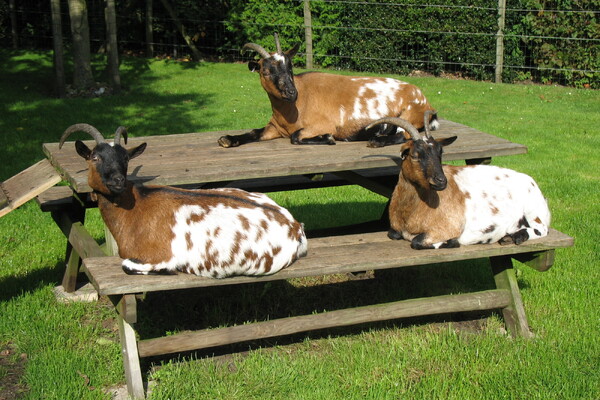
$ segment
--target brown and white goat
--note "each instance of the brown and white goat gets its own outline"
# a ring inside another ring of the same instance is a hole
[[[131,274],[142,274],[179,271],[207,277],[220,278],[236,275],[265,275],[274,273],[288,266],[307,253],[307,241],[302,224],[296,221],[286,209],[279,206],[264,194],[252,193],[237,189],[187,190],[166,186],[135,185],[127,179],[127,169],[129,160],[142,154],[146,147],[146,143],[127,150],[119,144],[121,135],[126,139],[126,130],[120,126],[115,135],[114,145],[108,144],[98,130],[87,124],[74,124],[65,131],[60,140],[60,148],[71,133],[81,131],[89,133],[98,144],[91,150],[81,141],[75,142],[76,152],[88,162],[88,182],[98,200],[98,205],[102,218],[117,242],[124,271]]]
[[[395,118],[387,118],[374,122],[372,126],[383,123],[401,126],[412,138],[401,146],[401,168],[397,185],[393,193],[389,207],[390,230],[388,236],[392,239],[403,239],[411,241],[411,247],[417,249],[448,247],[458,247],[462,245],[498,242],[502,244],[514,243],[519,244],[530,238],[547,236],[550,219],[550,212],[545,199],[535,181],[529,176],[509,169],[485,165],[457,166],[441,165],[442,148],[454,142],[457,136],[434,140],[426,126],[425,136],[421,136],[415,127],[403,119]]]
[[[300,46],[298,45],[283,53],[278,38],[275,33],[276,53],[270,53],[255,43],[244,44],[243,49],[255,50],[262,58],[258,61],[250,61],[249,70],[259,72],[261,84],[268,95],[272,109],[272,117],[266,126],[241,135],[224,135],[217,141],[221,147],[234,147],[250,142],[268,140],[279,138],[290,138],[292,144],[335,144],[335,141],[348,141],[369,140],[368,147],[377,147],[404,142],[404,135],[396,129],[365,129],[366,124],[383,117],[402,117],[418,128],[423,128],[424,113],[432,108],[420,89],[412,84],[389,78],[346,76],[317,72],[308,72],[297,75],[293,74],[292,59]],[[429,122],[432,130],[438,126],[437,115],[432,113]]]

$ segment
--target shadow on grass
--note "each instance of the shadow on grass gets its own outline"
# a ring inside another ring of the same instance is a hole
[[[0,182],[43,159],[42,144],[46,142],[57,142],[64,130],[71,124],[83,122],[93,125],[110,138],[118,125],[125,125],[133,136],[159,135],[195,131],[201,131],[206,128],[194,118],[195,111],[212,102],[211,94],[201,93],[192,85],[180,91],[161,90],[163,78],[152,72],[149,66],[150,61],[142,58],[123,58],[121,64],[121,76],[123,91],[118,95],[88,98],[54,99],[52,52],[24,52],[0,50],[0,57],[3,61],[3,67],[0,71],[0,85],[3,95],[0,99],[0,130],[3,139],[0,148]],[[102,82],[104,65],[102,59],[95,59],[93,66],[95,76]],[[181,70],[203,68],[201,63],[182,63]],[[66,70],[67,81],[70,81],[71,65],[67,63]],[[81,133],[74,134],[72,140],[89,137]]]
[[[51,267],[43,268],[27,272],[25,275],[11,276],[6,276],[0,279],[0,302],[8,301],[15,297],[30,293],[48,285],[58,286],[65,270],[65,265],[62,261]]]

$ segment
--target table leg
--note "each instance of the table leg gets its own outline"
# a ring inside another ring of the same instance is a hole
[[[77,252],[70,243],[67,243],[66,259],[66,269],[63,277],[62,284],[63,288],[66,293],[73,293],[76,289],[77,278],[79,271],[81,263],[81,258]]]
[[[511,298],[510,304],[502,310],[503,315],[507,329],[513,337],[522,336],[520,337],[528,338],[533,336],[530,331],[525,312],[516,277],[512,264],[512,260],[510,256],[499,256],[489,258],[496,285],[498,289],[504,289],[509,291]]]
[[[118,313],[118,318],[122,356],[128,392],[129,396],[134,399],[144,399],[145,395],[140,363],[136,334],[133,325],[137,319],[137,308],[135,295],[125,295],[119,298],[111,298],[115,303],[115,307]]]

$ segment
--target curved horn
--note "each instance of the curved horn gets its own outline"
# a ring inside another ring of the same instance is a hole
[[[277,54],[282,55],[284,55],[283,54],[279,40],[278,33],[277,34],[275,31],[274,36],[277,52]]]
[[[70,134],[76,132],[81,131],[90,134],[95,141],[99,144],[105,142],[103,135],[94,127],[88,124],[84,123],[79,123],[70,126],[65,130],[60,139],[59,145],[59,149],[60,149]]]
[[[420,135],[418,131],[411,123],[404,119],[397,117],[386,117],[375,121],[365,127],[365,131],[375,126],[381,124],[385,124],[383,123],[394,125],[402,128],[408,132],[413,140],[422,140],[422,136]]]
[[[431,116],[436,114],[436,110],[426,110],[424,114],[424,127],[427,138],[431,138],[430,126],[430,122]]]
[[[253,43],[246,43],[242,48],[242,52],[246,49],[254,50],[260,54],[262,58],[268,58],[272,56],[264,49],[264,48],[257,44]]]
[[[123,126],[119,126],[115,132],[114,139],[114,144],[116,145],[120,145],[121,136],[123,137],[125,145],[126,143],[127,145],[127,131],[125,127]]]

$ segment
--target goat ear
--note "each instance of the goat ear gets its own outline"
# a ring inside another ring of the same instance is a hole
[[[447,146],[453,143],[457,138],[457,136],[454,136],[450,137],[442,139],[436,139],[436,140],[442,147]]]
[[[134,148],[127,150],[129,158],[130,159],[132,159],[142,154],[144,151],[147,145],[146,143],[142,143],[142,144]]]
[[[83,158],[87,160],[89,159],[91,154],[91,151],[82,141],[78,140],[75,143],[75,147],[78,154]]]
[[[412,147],[410,142],[406,142],[402,144],[400,148],[401,154],[401,159],[404,160],[408,155]]]
[[[256,72],[260,71],[260,65],[258,62],[254,61],[250,61],[248,64],[248,69],[252,72]]]
[[[285,53],[287,55],[291,58],[293,58],[296,54],[298,51],[300,47],[301,43],[297,43],[296,45]]]

